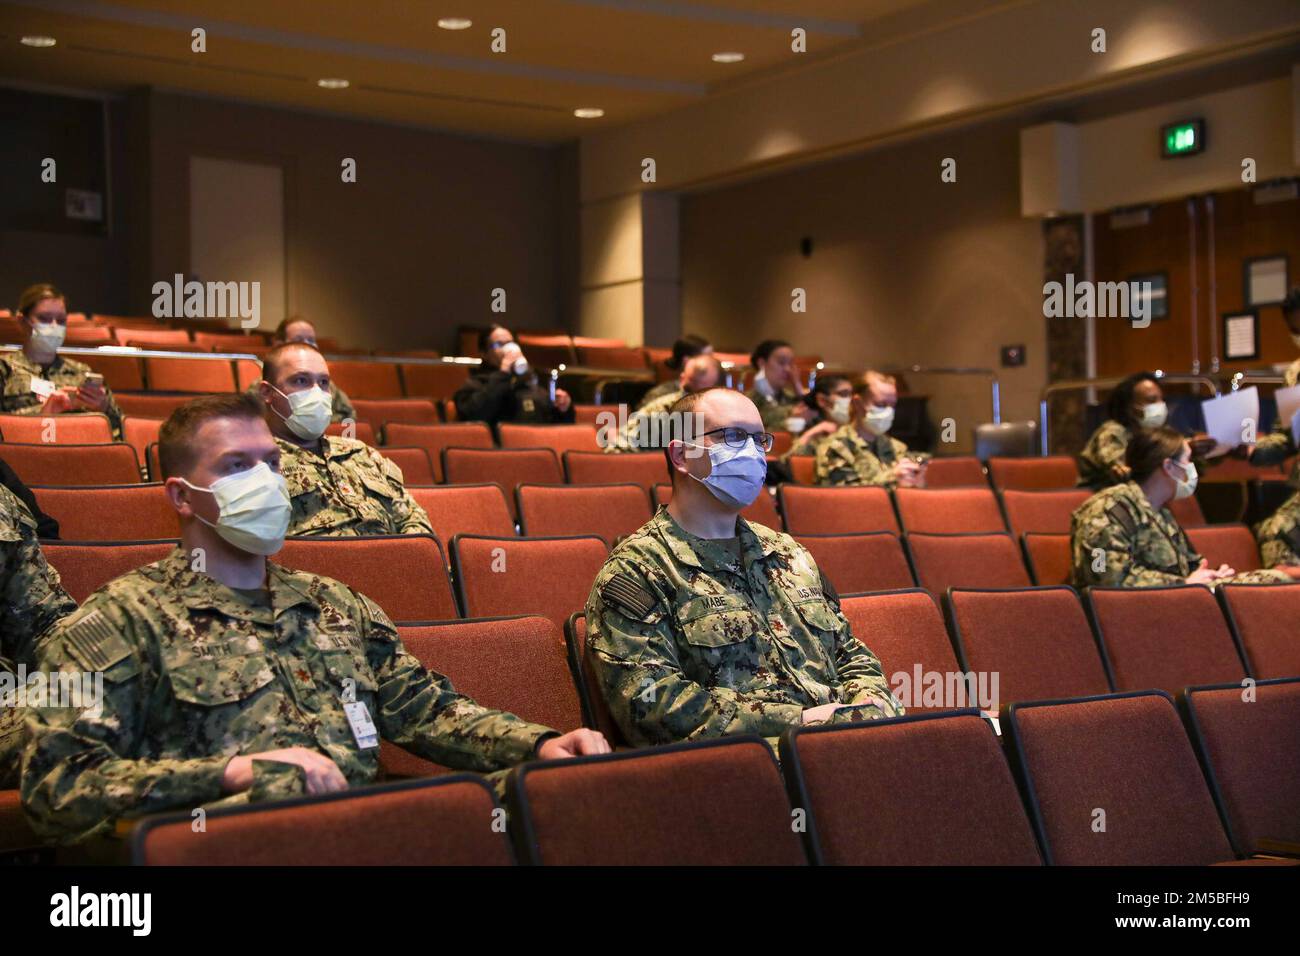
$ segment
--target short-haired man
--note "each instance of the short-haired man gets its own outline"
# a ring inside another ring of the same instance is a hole
[[[775,738],[788,726],[828,720],[856,720],[898,715],[903,709],[892,696],[877,658],[853,636],[831,584],[823,577],[810,553],[787,535],[743,519],[739,512],[764,491],[765,453],[772,444],[755,403],[736,390],[715,388],[685,396],[671,410],[682,431],[665,448],[673,484],[672,498],[651,520],[616,547],[595,580],[586,608],[587,650],[612,717],[628,741],[638,746],[751,732]]]
[[[272,340],[273,346],[293,342],[301,342],[319,349],[315,327],[311,322],[299,316],[292,316],[281,321],[274,331]],[[329,392],[331,399],[331,422],[356,421],[356,412],[347,395],[332,379],[329,384]],[[256,382],[248,388],[249,394],[258,395],[258,386]]]
[[[263,357],[263,380],[257,384],[267,423],[281,450],[281,468],[292,503],[291,536],[345,536],[387,534],[433,534],[427,515],[405,488],[401,470],[377,450],[358,440],[323,434],[330,420],[329,368],[317,349],[304,343],[288,343],[274,348]]]
[[[895,377],[868,369],[854,385],[850,421],[835,432],[816,453],[815,480],[818,485],[842,485],[900,487],[920,487],[924,485],[924,465],[908,455],[907,445],[888,434],[893,422],[898,397]]]
[[[1286,482],[1294,493],[1267,519],[1255,528],[1265,568],[1282,568],[1293,577],[1300,579],[1300,459],[1297,459]],[[1291,421],[1282,421],[1280,415],[1271,432],[1260,439],[1250,452],[1250,463],[1257,465],[1279,464],[1297,451]],[[1282,313],[1294,344],[1300,349],[1300,285],[1292,289],[1282,303]],[[1285,369],[1283,387],[1293,387],[1300,383],[1300,359],[1296,359]]]
[[[571,397],[564,389],[556,389],[553,402],[548,389],[540,385],[538,375],[509,329],[495,324],[480,332],[478,341],[481,363],[452,397],[460,420],[484,421],[494,426],[500,422],[521,423],[571,423],[576,419]]]
[[[659,423],[668,421],[668,413],[683,396],[717,386],[723,377],[720,361],[709,352],[684,359],[676,390],[643,405],[628,418],[623,428],[612,441],[603,438],[605,453],[619,453],[658,450],[666,439],[656,437],[664,435],[664,429],[659,427]]]
[[[42,636],[62,618],[76,610],[77,605],[62,587],[57,572],[46,563],[37,538],[37,521],[22,500],[6,486],[0,484],[0,682],[0,775],[0,789],[13,789],[17,783],[19,766],[25,735],[22,702],[17,693],[21,667],[32,673],[36,670],[36,647]]]
[[[565,734],[474,703],[406,652],[394,624],[375,603],[336,580],[283,568],[266,560],[280,548],[289,522],[289,498],[278,470],[281,451],[253,398],[242,394],[199,398],[176,410],[160,430],[160,461],[167,498],[179,517],[181,545],[165,558],[111,581],[56,627],[37,654],[47,673],[102,673],[104,693],[98,707],[31,709],[20,796],[37,832],[58,842],[76,842],[113,832],[118,819],[227,801],[246,802],[329,792],[372,782],[378,774],[380,737],[449,767],[494,772],[535,757],[548,759],[609,750],[600,734],[584,729]]]

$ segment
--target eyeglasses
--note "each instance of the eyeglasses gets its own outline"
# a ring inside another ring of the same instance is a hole
[[[752,438],[756,445],[760,447],[766,452],[771,451],[775,440],[771,433],[761,432],[750,433],[739,427],[729,426],[702,433],[701,437],[721,433],[724,442],[729,446],[739,448],[744,447],[747,441]]]

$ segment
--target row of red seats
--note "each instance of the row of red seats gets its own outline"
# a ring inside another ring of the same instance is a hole
[[[961,537],[922,536],[923,542],[954,545],[935,562],[915,540],[907,545],[926,591],[914,588],[910,577],[898,576],[903,589],[854,597],[838,582],[854,631],[890,665],[908,668],[919,662],[939,671],[909,649],[895,658],[889,642],[925,633],[944,635],[925,609],[926,593],[963,596],[948,600],[956,658],[967,660],[962,637],[1028,654],[1024,666],[1037,675],[1045,670],[1062,681],[1082,681],[1071,694],[1118,689],[1178,686],[1244,676],[1288,676],[1300,673],[1300,648],[1289,631],[1300,612],[1300,585],[1222,587],[1223,611],[1206,588],[1093,589],[1088,596],[1089,619],[1072,589],[1062,586],[1032,589],[1027,580],[971,581],[985,555],[977,554],[968,575],[945,573],[965,544]],[[594,536],[516,538],[456,533],[445,556],[437,539],[427,535],[381,536],[361,538],[290,538],[275,559],[281,565],[340,579],[377,602],[396,620],[436,620],[526,613],[544,616],[559,626],[585,604],[591,584],[609,552],[605,542]],[[141,542],[48,542],[43,551],[78,602],[111,579],[164,556],[173,546],[169,540]],[[1011,683],[1005,701],[1059,692],[1051,685],[1031,684],[1031,692],[1019,693]],[[987,661],[975,656],[976,670],[1016,671],[1006,660]],[[883,609],[882,615],[858,621],[851,616],[860,605]],[[989,637],[969,638],[969,628],[988,628]],[[829,560],[822,568],[834,585],[836,569]],[[863,537],[890,543],[888,534]],[[854,558],[870,560],[874,554],[859,551]],[[390,574],[395,566],[405,570],[399,579]],[[804,538],[817,549],[827,542]]]
[[[146,819],[131,837],[135,863],[158,865],[426,865],[430,864],[653,865],[1206,865],[1236,862],[1300,838],[1300,679],[1260,684],[1256,703],[1243,703],[1237,686],[1195,688],[1186,696],[1184,720],[1169,696],[1153,692],[1017,705],[1004,717],[1004,747],[984,719],[970,711],[837,726],[792,728],[780,739],[780,766],[762,739],[738,737],[516,767],[507,780],[508,834],[492,824],[502,815],[490,788],[478,777],[459,775],[275,804],[210,811],[203,834],[196,835],[188,812]],[[1096,808],[1106,812],[1104,835],[1095,828]],[[885,781],[863,799],[863,781]]]
[[[995,492],[987,487],[897,489],[893,492],[879,487],[826,487],[785,484],[779,487],[775,504],[762,494],[746,517],[799,534],[857,533],[882,530],[930,533],[1069,532],[1071,514],[1089,495],[1085,489]],[[562,463],[554,447],[491,447],[488,430],[479,423],[436,426],[390,422],[387,432],[403,444],[384,446],[383,453],[400,466],[408,485],[496,483],[511,491],[522,485],[581,485],[634,483],[648,491],[665,482],[669,474],[661,452],[609,456],[594,450],[564,449]],[[67,484],[70,477],[82,484],[126,484],[139,480],[140,470],[133,446],[127,443],[82,445],[5,443],[4,453],[11,466],[30,484]],[[1185,528],[1206,524],[1194,497],[1176,502],[1175,513]],[[502,441],[521,444],[539,439],[529,426],[501,426]],[[36,429],[62,428],[61,420],[13,416]],[[151,432],[127,427],[133,443],[149,442]],[[151,441],[145,446],[150,475],[158,475]]]
[[[1031,500],[1022,515],[1010,509],[1024,549],[1005,531],[959,534],[910,532],[901,539],[895,530],[859,531],[853,504],[864,491],[884,496],[880,489],[831,489],[829,494],[845,498],[844,518],[829,522],[803,505],[806,496],[815,505],[827,504],[825,490],[783,485],[781,493],[784,515],[778,515],[771,496],[763,495],[744,512],[748,518],[771,527],[784,527],[811,551],[828,578],[845,593],[922,585],[939,594],[951,586],[1008,587],[1069,582],[1071,566],[1070,534],[1049,529],[1069,526],[1069,510],[1054,512]],[[671,486],[656,483],[649,498],[642,485],[519,484],[510,500],[496,482],[474,484],[408,486],[408,490],[426,511],[436,538],[446,543],[459,534],[511,536],[518,530],[527,537],[595,535],[611,545],[649,520],[653,505],[668,502]],[[139,541],[170,538],[176,534],[176,517],[159,484],[61,486],[31,485],[42,509],[60,522],[62,538],[71,541]],[[1226,563],[1241,571],[1261,566],[1255,538],[1243,524],[1188,527],[1191,543],[1215,565]],[[1054,492],[1005,493],[1009,504],[1023,498],[1056,497]],[[846,533],[825,534],[824,527],[849,527]],[[402,453],[422,454],[420,449],[395,449]]]
[[[143,392],[182,392],[187,400],[199,393],[220,393],[244,389],[261,378],[260,363],[253,359],[143,356],[106,352],[70,356],[103,375],[106,383],[120,398],[122,393]],[[432,363],[350,359],[332,359],[330,363],[331,379],[352,398],[375,399],[394,399],[406,397],[450,398],[466,378],[472,365],[453,362]],[[237,351],[253,353],[256,349],[244,348]]]

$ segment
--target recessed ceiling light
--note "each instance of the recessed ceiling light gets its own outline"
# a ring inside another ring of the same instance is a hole
[[[715,62],[722,63],[736,63],[744,60],[745,56],[742,52],[720,52],[712,55],[711,59]]]
[[[33,36],[23,36],[20,41],[23,45],[38,48],[47,48],[55,46],[57,41],[54,37],[35,35]]]
[[[437,24],[438,27],[446,30],[463,30],[472,26],[472,21],[467,18],[448,17],[438,19]]]
[[[603,117],[605,111],[601,108],[596,108],[591,107],[587,108],[580,108],[573,110],[576,118],[591,119]]]
[[[317,85],[322,88],[327,89],[344,89],[348,88],[350,84],[348,80],[343,78],[322,78],[317,80]]]

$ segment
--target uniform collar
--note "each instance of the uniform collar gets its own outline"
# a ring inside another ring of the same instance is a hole
[[[652,520],[654,532],[676,559],[685,564],[703,569],[706,565],[697,548],[707,552],[720,550],[726,546],[696,537],[685,530],[675,521],[665,506],[661,506]],[[745,518],[737,516],[737,529],[746,563],[761,558],[765,558],[777,550],[779,543],[777,534],[769,529],[750,524]],[[732,559],[728,564],[734,564],[734,553]],[[709,560],[707,564],[718,564]],[[702,546],[694,543],[702,541]]]
[[[213,609],[228,617],[244,620],[251,620],[258,615],[259,609],[248,605],[229,588],[208,575],[192,570],[189,553],[182,547],[177,547],[161,564],[161,571],[166,581],[182,604],[191,609]],[[268,561],[267,588],[270,594],[272,610],[277,618],[283,611],[300,604],[315,605],[308,582],[299,575]]]
[[[36,363],[29,358],[24,351],[20,349],[10,354],[14,357],[10,360],[18,367],[30,374],[39,375],[46,372],[59,369],[63,363],[63,357],[58,355],[47,365],[43,366]]]
[[[355,449],[349,446],[341,439],[335,436],[323,435],[321,439],[321,448],[318,456],[328,460],[332,460],[347,457],[352,454]],[[309,454],[316,455],[316,452],[276,436],[275,440],[279,446],[283,455],[296,455]]]

